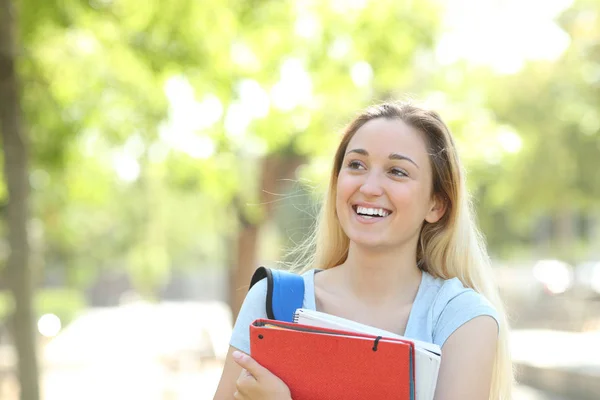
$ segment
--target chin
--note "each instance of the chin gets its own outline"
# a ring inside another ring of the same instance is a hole
[[[374,237],[371,235],[368,237],[365,235],[356,234],[349,236],[350,241],[356,245],[362,247],[372,249],[388,247],[390,246],[389,242],[379,237]]]

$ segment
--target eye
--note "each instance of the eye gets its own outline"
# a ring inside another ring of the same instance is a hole
[[[351,161],[347,163],[347,167],[352,170],[356,170],[365,169],[364,165],[359,161],[357,160],[351,160]]]
[[[391,174],[398,177],[406,177],[409,175],[403,169],[397,168],[391,168],[390,171]]]

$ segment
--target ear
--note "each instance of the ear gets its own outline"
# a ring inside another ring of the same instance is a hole
[[[425,220],[429,223],[434,223],[439,221],[444,215],[447,209],[447,201],[443,197],[436,194],[437,195],[433,195],[430,205],[430,208],[428,212],[425,217]]]

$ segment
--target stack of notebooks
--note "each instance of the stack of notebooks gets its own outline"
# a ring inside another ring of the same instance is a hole
[[[440,346],[415,340],[346,319],[313,310],[297,309],[293,323],[264,319],[255,320],[250,327],[251,356],[287,384],[294,400],[338,399],[353,400],[364,399],[433,400],[441,358]]]

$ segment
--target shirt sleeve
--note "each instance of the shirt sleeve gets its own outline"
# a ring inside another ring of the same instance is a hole
[[[267,319],[266,309],[267,279],[265,278],[253,285],[246,296],[239,313],[233,329],[230,344],[233,347],[248,354],[250,353],[250,336],[249,329],[250,325],[255,319]]]
[[[442,347],[446,340],[461,326],[471,320],[479,316],[489,316],[493,318],[499,326],[499,318],[496,310],[486,298],[478,293],[471,289],[466,289],[449,300],[443,310],[440,316],[433,333],[433,337],[434,343]]]

